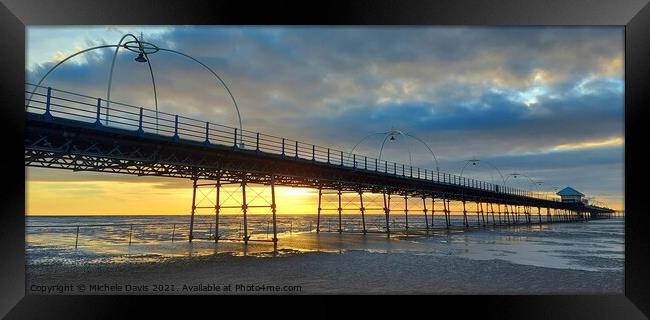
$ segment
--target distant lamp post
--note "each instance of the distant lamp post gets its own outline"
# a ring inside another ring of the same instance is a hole
[[[493,168],[499,175],[503,184],[504,184],[505,187],[505,180],[503,175],[499,169],[490,162],[486,160],[482,160],[476,157],[474,157],[474,158],[466,160],[464,160],[465,163],[460,172],[459,176],[462,180],[465,169],[471,164],[472,166],[476,166],[482,164],[480,163],[484,163]]]
[[[370,134],[364,137],[356,143],[349,153],[353,154],[355,149],[363,142],[369,138],[375,136],[384,136],[380,148],[378,157],[378,161],[381,162],[381,160],[386,142],[391,141],[396,141],[398,137],[403,136],[415,140],[421,144],[425,146],[432,156],[434,161],[435,171],[438,172],[440,171],[436,156],[428,144],[421,139],[415,136],[397,129],[391,128],[390,130],[383,132],[379,132]],[[409,151],[409,159],[411,156],[410,149]]]
[[[465,164],[462,169],[460,169],[459,179],[463,179],[463,172],[464,174],[466,168],[471,164],[473,166],[477,166],[481,164],[482,163],[484,163],[491,167],[498,173],[502,183],[504,180],[503,174],[501,174],[501,170],[494,165],[488,161],[479,159],[480,158],[474,157],[474,158],[466,160],[465,159]],[[495,187],[494,186],[494,191],[499,192],[503,191],[502,190],[498,185],[496,182],[495,184],[493,179],[492,183]],[[504,185],[505,187],[505,182]]]
[[[541,187],[544,183],[543,181],[539,180],[534,180],[529,176],[528,175],[516,172],[511,173],[507,174],[504,180],[504,187],[511,176],[513,179],[517,179],[519,177],[524,177],[533,185],[534,185],[538,192],[541,192]]]

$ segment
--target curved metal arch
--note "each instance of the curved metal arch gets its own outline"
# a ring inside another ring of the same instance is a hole
[[[514,176],[523,176],[527,178],[534,186],[539,189],[538,185],[539,184],[532,179],[532,178],[527,175],[520,173],[510,173],[512,174],[508,174],[504,180],[504,187],[509,177]]]
[[[393,134],[397,134],[406,136],[414,139],[418,141],[424,145],[433,156],[436,167],[435,166],[436,171],[439,171],[439,166],[437,160],[437,158],[431,148],[422,140],[414,136],[407,133],[402,133],[404,132],[395,129],[384,132],[372,133],[364,137],[358,142],[354,146],[349,153],[352,154],[357,147],[364,141],[373,136],[378,135],[384,135],[384,138],[380,147],[380,151],[378,157],[378,161],[380,162],[387,139]],[[410,152],[410,148],[406,147],[409,154],[409,162],[412,167],[412,153]]]
[[[240,111],[237,103],[232,93],[227,85],[223,79],[213,70],[208,66],[191,56],[181,52],[175,50],[163,48],[159,48],[160,51],[170,52],[173,53],[178,54],[190,59],[199,64],[205,68],[213,74],[220,82],[222,84],[232,100],[236,110],[239,124],[240,134],[240,147],[244,148],[243,147],[243,129]]]
[[[505,187],[505,180],[503,175],[499,169],[495,166],[486,160],[474,159],[476,161],[468,160],[464,161],[466,162],[464,166],[462,168],[459,175],[461,177],[463,177],[463,173],[465,169],[469,164],[471,162],[484,162],[497,171],[497,172],[500,176]]]
[[[368,135],[364,137],[358,142],[354,146],[349,153],[352,154],[353,154],[355,149],[364,141],[369,138],[375,135],[383,135],[387,133],[385,132],[381,132],[383,133],[373,133]]]
[[[136,41],[142,49],[142,44],[134,34],[127,33],[120,39],[117,45],[113,55],[109,76],[106,100],[106,123],[108,124],[109,119],[110,101],[110,97],[112,85],[113,73],[116,60],[119,49],[122,47],[122,43],[124,39],[130,36]],[[157,92],[154,75],[149,56],[143,52],[144,56],[145,55],[150,72],[154,94],[154,99],[156,114],[156,130],[158,130],[158,107]]]
[[[111,68],[109,78],[109,87],[107,91],[107,120],[109,111],[111,86],[112,84],[112,77],[116,56],[122,42],[126,37],[131,36],[140,44],[140,41],[133,34],[125,34],[120,40],[119,45],[103,45],[81,50],[67,57],[60,61],[48,70],[39,81],[30,94],[29,101],[26,107],[29,107],[34,94],[37,89],[42,83],[48,75],[52,73],[57,67],[76,56],[93,50],[105,48],[116,48],[111,65]],[[175,53],[186,57],[198,63],[209,71],[219,80],[226,90],[233,102],[237,113],[240,132],[240,146],[243,147],[243,129],[240,111],[236,101],[225,81],[212,69],[200,61],[184,53],[171,49],[159,48],[160,51],[165,51]],[[147,60],[150,71],[154,93],[155,106],[157,111],[157,91],[153,71],[148,54],[144,53]]]
[[[482,160],[490,166],[495,169],[500,176],[503,182],[504,178],[505,179],[502,173],[499,168],[493,165],[493,164],[486,160]]]
[[[423,144],[430,152],[432,155],[436,164],[436,171],[439,171],[439,165],[436,157],[434,153],[430,147],[429,148],[428,144],[419,138],[415,136],[411,135],[407,133],[401,133],[416,140]]]
[[[90,48],[85,49],[77,52],[67,57],[60,61],[48,70],[41,78],[34,89],[31,93],[29,99],[29,101],[30,102],[36,90],[42,83],[48,75],[52,73],[56,68],[67,61],[76,56],[93,50],[112,47],[117,47],[117,45],[101,45],[103,46],[98,46]]]

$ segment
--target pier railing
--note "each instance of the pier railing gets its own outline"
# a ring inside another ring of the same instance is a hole
[[[95,124],[98,129],[111,128],[129,130],[139,135],[152,134],[179,141],[183,140],[201,142],[207,145],[217,145],[282,156],[288,158],[300,159],[358,170],[433,182],[518,196],[558,201],[558,198],[547,193],[534,192],[486,182],[431,169],[421,168],[320,146],[299,141],[223,125],[114,101],[109,102],[104,99],[57,89],[27,83],[25,91],[26,95],[26,112],[41,114],[45,120],[60,118],[80,121]]]

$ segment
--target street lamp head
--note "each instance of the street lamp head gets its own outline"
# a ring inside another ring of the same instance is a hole
[[[147,59],[145,58],[143,53],[141,52],[134,60],[141,63],[147,62]]]

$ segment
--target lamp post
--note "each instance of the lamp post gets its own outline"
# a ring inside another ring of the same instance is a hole
[[[115,48],[110,68],[107,88],[106,103],[106,124],[109,120],[110,100],[114,67],[119,49],[124,49],[139,54],[134,60],[140,63],[147,63],[149,68],[152,82],[155,108],[156,112],[156,130],[158,130],[158,107],[156,83],[151,62],[151,55],[160,52],[167,52],[185,57],[200,65],[212,74],[224,88],[231,99],[237,114],[239,129],[239,147],[243,149],[243,129],[240,111],[237,102],[230,89],[222,78],[211,68],[197,59],[185,53],[171,49],[159,47],[154,44],[144,41],[142,34],[139,40],[134,34],[124,34],[117,44],[113,45],[105,45],[97,46],[81,50],[63,59],[49,69],[38,82],[34,89],[30,95],[29,100],[30,102],[36,90],[48,76],[59,66],[76,56],[98,49]],[[124,42],[128,38],[132,38],[133,40]]]
[[[356,143],[349,153],[349,154],[353,154],[355,149],[363,142],[369,138],[375,136],[383,136],[383,139],[380,148],[378,156],[378,161],[380,164],[384,148],[387,142],[396,141],[398,137],[403,136],[414,140],[425,146],[433,158],[436,172],[440,171],[436,156],[428,144],[421,139],[415,136],[397,129],[391,128],[390,130],[383,132],[379,132],[370,134],[364,137]],[[411,158],[411,153],[409,149],[409,158]]]
[[[485,163],[489,166],[496,170],[499,175],[501,178],[502,182],[505,186],[505,180],[503,175],[499,169],[491,163],[485,160],[482,160],[475,157],[476,158],[465,160],[464,161],[465,163],[461,170],[459,175],[461,179],[462,177],[463,179],[463,174],[465,169],[470,165],[475,166],[480,165],[480,163]]]
[[[544,182],[540,180],[534,180],[529,176],[528,175],[516,172],[511,173],[507,174],[504,180],[504,186],[506,186],[507,182],[510,177],[512,177],[515,179],[518,177],[524,177],[534,185],[538,192],[541,192],[541,186],[542,186]]]

